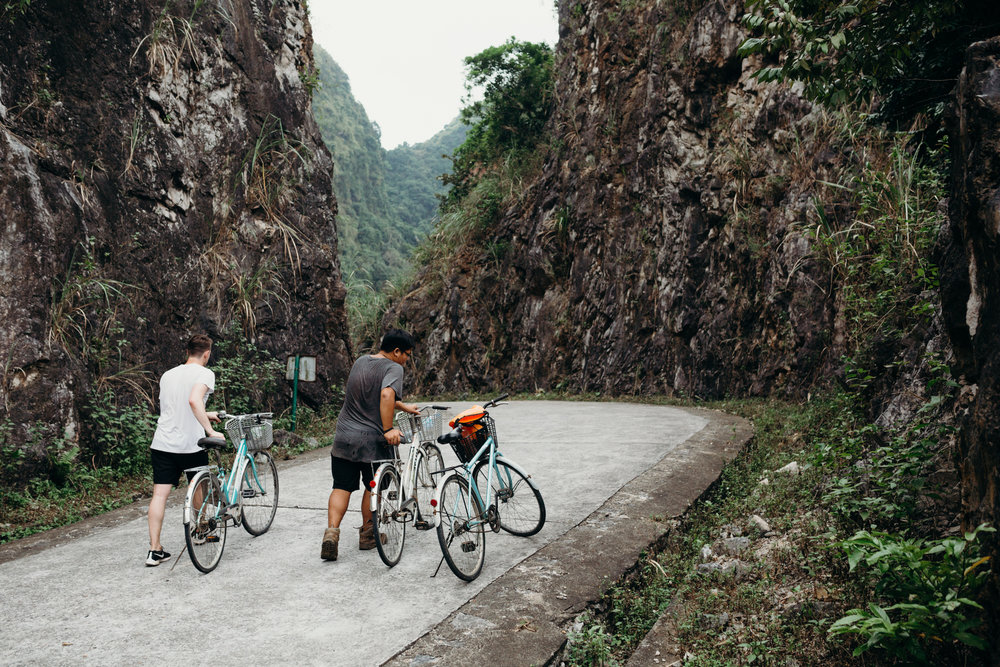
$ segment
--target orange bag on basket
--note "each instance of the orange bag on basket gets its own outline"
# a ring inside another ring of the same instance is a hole
[[[453,428],[460,424],[465,425],[476,421],[484,416],[486,412],[481,406],[475,405],[474,406],[460,413],[449,421],[449,425]]]
[[[461,434],[463,438],[467,438],[471,436],[479,430],[483,428],[482,424],[473,423],[482,418],[486,413],[482,406],[474,405],[474,406],[458,414],[448,424],[453,428],[462,425]]]

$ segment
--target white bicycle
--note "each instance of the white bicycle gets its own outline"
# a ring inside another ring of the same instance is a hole
[[[445,468],[440,450],[434,442],[442,432],[443,412],[449,408],[441,406],[430,406],[422,408],[419,414],[397,413],[393,424],[403,435],[400,444],[410,444],[405,463],[399,456],[399,449],[395,448],[396,457],[383,462],[377,469],[371,482],[371,505],[374,521],[375,544],[381,560],[390,568],[400,561],[405,540],[406,523],[412,522],[416,530],[429,530],[435,527],[430,519],[434,515],[431,503],[436,487],[436,477]]]

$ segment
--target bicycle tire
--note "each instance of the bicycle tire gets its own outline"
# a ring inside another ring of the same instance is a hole
[[[546,509],[540,492],[519,469],[498,457],[488,496],[484,500],[488,503],[495,503],[500,522],[500,528],[513,535],[525,537],[538,533],[543,526],[546,518]],[[474,478],[482,494],[486,486],[486,473],[489,461],[482,461],[474,468]]]
[[[251,455],[255,466],[247,465],[240,483],[240,496],[242,511],[242,523],[245,530],[252,536],[258,536],[267,532],[273,523],[278,503],[279,487],[277,469],[273,458],[267,451],[259,451]]]
[[[225,547],[227,524],[225,514],[220,515],[219,509],[225,505],[220,485],[215,475],[208,471],[203,471],[196,474],[189,486],[185,501],[184,518],[184,533],[189,555],[196,568],[206,574],[214,570],[220,562]]]
[[[376,547],[381,560],[390,568],[396,565],[400,560],[405,540],[406,521],[398,514],[403,501],[399,475],[395,466],[389,465],[382,470],[375,491],[374,533]]]
[[[477,500],[470,495],[469,483],[464,477],[456,473],[451,473],[442,483],[438,507],[440,518],[437,527],[437,534],[444,558],[452,572],[461,579],[472,582],[481,573],[485,557],[485,519],[481,516],[482,510]]]
[[[415,464],[416,472],[414,479],[414,492],[417,502],[417,510],[422,519],[427,520],[434,515],[431,503],[436,489],[438,477],[430,473],[445,469],[444,462],[439,448],[435,444],[427,442],[420,445]]]

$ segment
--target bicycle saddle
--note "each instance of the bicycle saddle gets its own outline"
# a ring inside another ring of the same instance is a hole
[[[197,444],[203,449],[223,449],[227,444],[223,438],[205,437],[200,439]]]
[[[450,444],[456,442],[460,439],[460,428],[456,428],[448,433],[443,434],[437,438],[438,443],[443,444]]]

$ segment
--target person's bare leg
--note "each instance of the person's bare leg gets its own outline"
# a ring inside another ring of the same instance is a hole
[[[328,503],[328,527],[334,527],[339,528],[341,522],[347,511],[350,499],[351,492],[340,489],[333,489],[330,495]],[[370,508],[368,511],[370,516]]]
[[[350,498],[350,492],[340,489],[333,489],[328,500],[328,528],[325,530],[321,547],[321,558],[325,560],[338,560],[340,524],[347,510]]]
[[[153,495],[150,502],[148,512],[148,524],[150,543],[150,549],[154,551],[162,550],[162,546],[160,538],[165,511],[166,501],[173,485],[167,484],[154,484],[153,491]]]

